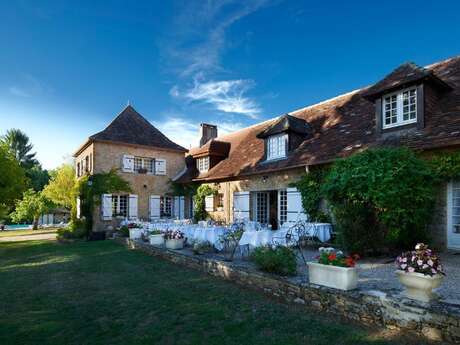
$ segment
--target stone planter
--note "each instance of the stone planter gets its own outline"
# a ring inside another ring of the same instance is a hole
[[[164,245],[164,235],[162,234],[157,234],[153,235],[150,235],[149,240],[150,240],[150,244],[156,246],[160,246]]]
[[[129,229],[129,238],[134,240],[141,239],[143,230],[138,228],[132,228],[134,229]]]
[[[424,302],[428,302],[432,300],[436,295],[431,291],[440,286],[444,276],[438,274],[433,276],[425,275],[421,273],[415,273],[406,272],[401,270],[397,270],[396,273],[400,282],[405,288],[404,294],[406,297]]]
[[[342,267],[329,265],[325,265],[314,262],[308,262],[309,274],[309,279],[310,283],[325,286],[342,290],[351,290],[357,288],[358,280],[358,276],[356,267]]]
[[[167,249],[174,249],[172,250],[182,249],[184,246],[184,240],[186,239],[166,239],[165,241],[165,245]]]

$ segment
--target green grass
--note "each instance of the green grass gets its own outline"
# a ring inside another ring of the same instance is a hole
[[[307,312],[303,309],[275,302],[258,293],[247,290],[230,283],[136,252],[127,250],[122,246],[110,241],[58,244],[54,240],[0,243],[0,344],[67,344],[252,344],[284,344],[334,344],[403,344],[394,340],[388,341],[369,336],[370,331],[351,324],[341,323],[331,317]]]
[[[47,229],[29,230],[10,230],[0,231],[0,238],[3,237],[12,237],[17,236],[32,235],[41,234],[54,233],[59,229],[55,228],[45,228]]]

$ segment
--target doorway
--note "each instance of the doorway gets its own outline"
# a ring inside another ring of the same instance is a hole
[[[253,192],[251,193],[252,203],[252,220],[256,221],[264,225],[270,224],[273,230],[278,229],[278,191],[274,190],[270,191]]]

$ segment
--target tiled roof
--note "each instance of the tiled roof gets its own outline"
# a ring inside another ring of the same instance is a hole
[[[217,156],[226,157],[230,148],[230,144],[227,142],[213,139],[209,141],[206,144],[201,147],[194,148],[190,150],[189,154],[193,156],[194,157],[198,157],[202,156],[211,155]]]
[[[138,145],[149,146],[157,148],[181,151],[186,152],[187,150],[181,146],[175,143],[168,138],[135,110],[130,104],[103,130],[89,137],[89,141],[105,141]]]
[[[217,140],[230,143],[229,155],[206,173],[200,174],[198,180],[216,180],[268,172],[308,165],[323,164],[373,146],[393,144],[405,145],[418,149],[426,149],[444,146],[460,145],[460,56],[425,67],[426,72],[448,84],[453,89],[441,94],[438,102],[425,109],[425,124],[423,129],[414,129],[403,135],[393,136],[382,136],[376,132],[375,105],[365,97],[367,91],[380,84],[348,93],[290,113],[288,114],[306,120],[312,131],[301,144],[284,159],[271,162],[264,161],[264,140],[256,138],[258,134],[277,122],[278,118],[266,121],[217,138]],[[191,168],[178,181],[186,182],[197,178],[196,173]],[[395,70],[406,70],[405,66]]]
[[[308,134],[309,127],[305,120],[297,117],[287,114],[280,117],[271,125],[266,127],[262,132],[257,135],[258,138],[266,138],[266,137],[288,131],[297,133],[301,135],[305,135]]]

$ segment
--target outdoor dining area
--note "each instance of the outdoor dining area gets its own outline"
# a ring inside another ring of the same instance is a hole
[[[273,245],[294,247],[299,245],[300,241],[308,241],[320,243],[328,243],[333,235],[333,229],[331,224],[327,223],[316,223],[300,220],[293,222],[286,222],[281,225],[280,229],[276,230],[272,230],[269,226],[257,222],[244,219],[239,220],[231,224],[225,225],[218,224],[212,221],[200,221],[195,224],[189,219],[180,220],[160,219],[159,220],[147,222],[131,222],[126,224],[129,229],[129,235],[130,239],[145,239],[149,236],[159,235],[171,240],[180,240],[185,245],[206,244],[211,246],[217,251],[222,251],[227,248],[229,240],[233,242],[237,241],[237,247],[249,251],[257,247]]]

